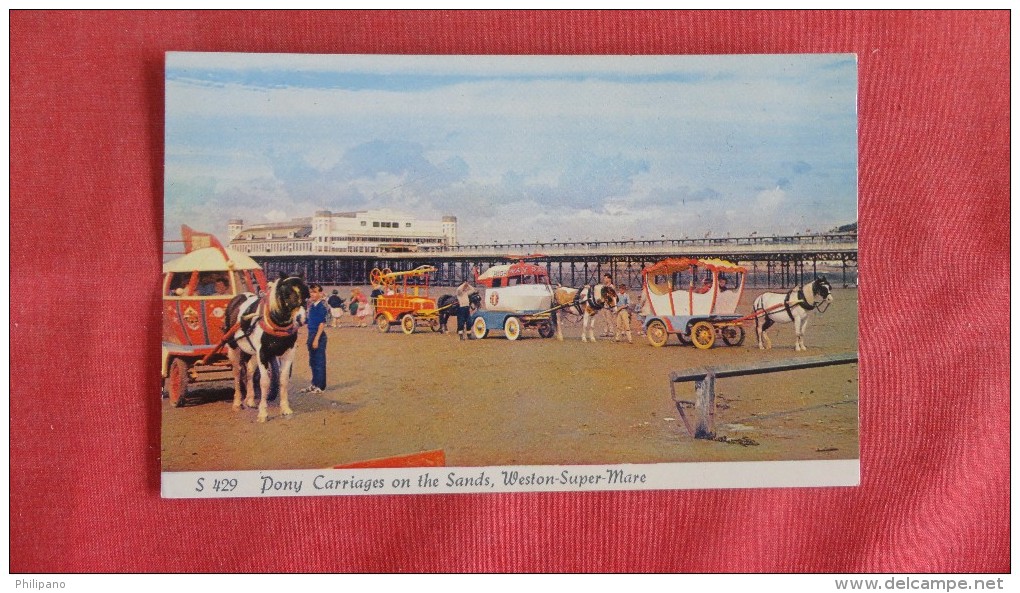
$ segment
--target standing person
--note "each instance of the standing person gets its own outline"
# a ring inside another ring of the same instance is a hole
[[[372,301],[363,294],[360,289],[355,288],[352,292],[352,301],[357,301],[357,313],[358,327],[367,327],[368,321],[372,319],[374,308],[372,305]],[[351,314],[354,315],[354,309]]]
[[[616,320],[616,330],[614,338],[614,342],[619,342],[621,333],[625,331],[628,343],[633,343],[631,326],[632,322],[631,305],[630,297],[627,292],[627,287],[624,283],[618,286],[618,292]]]
[[[603,308],[598,314],[602,321],[603,329],[603,337],[608,337],[613,336],[615,329],[615,323],[613,312],[607,308]],[[613,288],[611,275],[607,272],[603,277],[601,285],[603,290],[606,288]]]
[[[470,318],[470,295],[475,291],[469,282],[465,279],[457,289],[456,294],[458,302],[457,319],[457,330],[460,335],[460,340],[467,340],[467,334]]]
[[[326,388],[326,362],[327,336],[324,331],[328,313],[321,285],[314,283],[309,285],[310,297],[307,313],[309,363],[311,368],[312,377],[310,386],[302,390],[303,393],[320,393]]]
[[[327,304],[329,308],[331,317],[331,327],[340,327],[341,321],[341,316],[343,312],[343,300],[339,295],[337,289],[334,289],[327,300]]]

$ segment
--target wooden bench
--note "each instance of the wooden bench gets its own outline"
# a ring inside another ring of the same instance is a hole
[[[714,439],[715,395],[714,383],[716,379],[728,377],[752,375],[846,364],[854,364],[858,362],[858,352],[818,356],[772,361],[766,361],[744,364],[697,368],[670,372],[670,384],[671,396],[688,431],[694,438],[705,439]],[[694,401],[678,399],[675,386],[683,382],[695,382],[695,397]],[[695,409],[695,424],[693,428],[685,410],[691,408]]]

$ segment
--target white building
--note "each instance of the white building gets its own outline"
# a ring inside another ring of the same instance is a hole
[[[389,210],[377,210],[336,213],[318,210],[312,218],[298,218],[284,223],[267,223],[245,226],[243,220],[233,219],[228,222],[229,246],[239,252],[258,255],[288,255],[344,253],[410,252],[436,250],[457,244],[457,219],[453,216],[445,216],[439,221],[418,219],[406,214]]]

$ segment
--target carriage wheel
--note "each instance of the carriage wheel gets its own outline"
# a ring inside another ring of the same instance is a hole
[[[171,364],[168,372],[168,376],[166,380],[166,387],[169,397],[170,403],[176,407],[181,407],[184,405],[190,380],[188,372],[188,365],[183,359],[175,358]]]
[[[657,347],[662,347],[668,342],[669,333],[664,323],[660,320],[657,319],[650,322],[646,329],[646,337],[651,345]]]
[[[429,319],[429,325],[430,329],[434,332],[438,332],[440,328],[439,319],[436,317]]]
[[[555,334],[555,328],[552,322],[548,321],[542,321],[538,326],[538,331],[539,335],[543,338],[552,338]]]
[[[700,349],[709,349],[714,345],[715,337],[715,328],[710,322],[704,321],[694,323],[690,333],[691,339],[695,346]]]
[[[519,319],[511,316],[506,319],[504,325],[504,331],[507,339],[511,341],[517,340],[521,333],[521,324]]]
[[[406,314],[401,320],[401,326],[403,331],[406,335],[410,335],[414,333],[416,324],[415,318],[413,314]]]
[[[744,328],[738,325],[730,325],[721,328],[721,336],[724,342],[729,346],[739,346],[744,342],[745,336]]]
[[[382,271],[375,267],[371,272],[369,278],[372,288],[378,288],[381,286],[382,276]]]
[[[389,331],[390,323],[386,316],[383,314],[379,314],[376,318],[376,325],[380,332],[385,333]]]
[[[484,339],[488,333],[488,329],[485,320],[482,316],[475,319],[475,320],[472,326],[472,333],[476,339]]]

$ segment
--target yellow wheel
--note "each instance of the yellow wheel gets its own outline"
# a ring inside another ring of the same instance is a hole
[[[369,278],[372,288],[379,288],[382,284],[382,276],[383,272],[377,268],[374,268],[370,273]]]
[[[390,323],[385,314],[379,314],[376,318],[376,325],[380,332],[385,333],[389,331]]]
[[[401,325],[403,332],[407,335],[413,334],[415,330],[416,323],[415,318],[413,314],[406,314],[401,320]]]
[[[509,317],[505,320],[504,327],[504,331],[507,339],[511,341],[517,340],[519,338],[521,331],[521,327],[520,320],[515,317]]]
[[[694,323],[690,333],[691,339],[695,346],[700,349],[709,349],[714,345],[715,337],[715,328],[710,322],[704,321]]]
[[[484,317],[477,317],[474,322],[472,326],[472,333],[476,339],[484,339],[488,333],[488,329]]]
[[[651,345],[657,347],[662,347],[667,343],[669,334],[664,322],[658,319],[655,319],[649,323],[646,329],[646,337]]]

